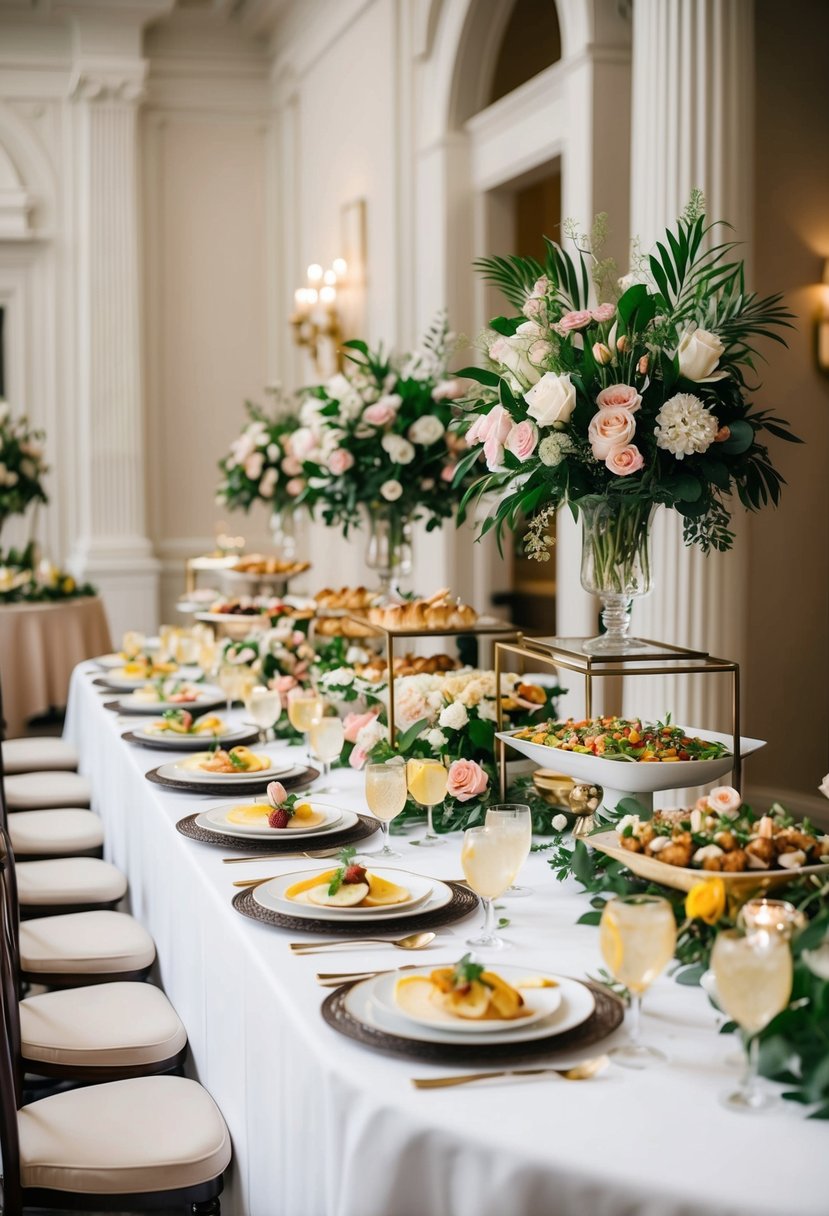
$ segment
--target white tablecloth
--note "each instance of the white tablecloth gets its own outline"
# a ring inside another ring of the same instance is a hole
[[[307,868],[307,863],[282,861],[223,865],[223,850],[189,841],[174,830],[177,819],[221,800],[164,792],[143,775],[170,756],[123,743],[118,736],[135,723],[103,709],[101,694],[79,668],[73,676],[66,730],[94,787],[94,805],[106,822],[107,856],[128,873],[133,911],[157,942],[161,981],[187,1027],[196,1075],[215,1097],[232,1132],[235,1156],[222,1209],[229,1216],[813,1216],[825,1216],[829,1207],[829,1159],[826,1124],[806,1121],[797,1106],[757,1118],[722,1108],[717,1095],[736,1081],[735,1038],[717,1036],[717,1019],[703,994],[662,977],[645,999],[644,1034],[670,1055],[670,1063],[640,1073],[614,1067],[588,1084],[546,1080],[425,1092],[413,1090],[409,1078],[458,1071],[376,1054],[329,1029],[319,1013],[326,992],[314,984],[314,971],[392,966],[407,960],[391,948],[355,948],[302,959],[289,955],[287,934],[241,917],[231,906],[232,879]],[[520,877],[536,894],[509,902],[507,935],[515,947],[501,958],[578,976],[600,967],[596,928],[574,925],[587,903],[574,885],[557,883],[542,857],[533,856]],[[458,839],[430,852],[399,844],[409,866],[442,878],[460,874]],[[462,955],[469,922],[441,934],[439,944],[415,958],[445,962]],[[335,773],[343,805],[361,810],[361,776]]]

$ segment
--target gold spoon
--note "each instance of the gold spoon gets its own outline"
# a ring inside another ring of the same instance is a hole
[[[544,1068],[495,1071],[491,1072],[464,1074],[440,1078],[413,1079],[411,1084],[420,1089],[433,1089],[463,1085],[481,1080],[505,1077],[515,1078],[545,1075],[556,1075],[568,1081],[588,1080],[602,1072],[610,1062],[606,1054],[582,1062],[567,1069]]]
[[[250,856],[235,856],[222,858],[223,863],[228,864],[243,863],[289,859],[308,858],[315,859],[335,856],[342,851],[342,845],[334,848],[312,852],[308,851],[302,851]]]
[[[400,939],[395,940],[379,939],[340,939],[316,942],[290,943],[290,948],[294,954],[310,954],[329,947],[341,948],[352,946],[361,946],[367,944],[379,944],[405,950],[420,950],[429,945],[436,937],[436,932],[421,932],[408,935]]]

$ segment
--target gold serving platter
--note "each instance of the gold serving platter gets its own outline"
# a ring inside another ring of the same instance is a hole
[[[767,890],[784,885],[800,877],[829,874],[829,863],[822,863],[791,869],[780,869],[764,871],[755,870],[735,872],[709,871],[669,865],[643,853],[636,853],[621,847],[615,829],[587,838],[586,842],[611,857],[623,863],[635,876],[678,890],[688,892],[697,883],[708,878],[721,878],[728,890],[747,897],[753,892]]]

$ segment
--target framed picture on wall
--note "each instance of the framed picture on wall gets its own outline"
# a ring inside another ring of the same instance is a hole
[[[364,337],[366,332],[367,246],[367,204],[363,197],[343,203],[340,210],[340,243],[341,255],[347,263],[347,274],[345,283],[337,295],[341,304],[343,327],[346,338]]]

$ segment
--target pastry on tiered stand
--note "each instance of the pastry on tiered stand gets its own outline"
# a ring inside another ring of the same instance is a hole
[[[239,558],[232,570],[233,573],[255,576],[260,576],[280,575],[290,577],[310,569],[310,562],[287,560],[272,556],[257,554],[251,554]]]
[[[422,674],[431,675],[442,674],[457,670],[461,667],[460,660],[446,654],[428,656],[406,655],[394,658],[394,674],[396,678]],[[370,682],[378,682],[387,679],[387,664],[385,658],[379,655],[370,659],[365,664],[355,664],[355,670],[360,677]]]
[[[363,613],[377,603],[381,597],[381,593],[360,586],[355,588],[343,587],[339,589],[326,588],[317,593],[315,598],[319,612],[328,612],[335,611],[340,612]]]
[[[478,615],[474,608],[450,597],[449,590],[445,587],[427,599],[417,599],[403,603],[375,607],[369,610],[367,619],[373,624],[389,630],[417,630],[422,632],[462,629],[477,624]]]

